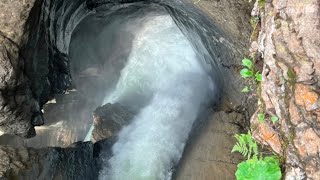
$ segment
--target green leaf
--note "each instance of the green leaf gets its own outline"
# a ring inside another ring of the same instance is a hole
[[[252,69],[253,64],[251,60],[247,58],[244,58],[242,61],[242,65],[250,69]]]
[[[251,133],[249,130],[247,134],[237,134],[234,136],[237,140],[237,142],[233,147],[231,152],[238,152],[243,156],[247,157],[247,159],[253,158],[257,158],[258,154],[259,154],[258,149],[257,143],[255,141],[252,137]]]
[[[281,170],[279,164],[279,160],[272,156],[268,156],[270,157],[264,157],[266,158],[260,160],[256,159],[250,159],[239,164],[236,173],[235,173],[237,180],[280,180],[282,175]]]
[[[241,76],[244,78],[252,77],[253,76],[253,72],[250,70],[246,68],[244,70],[243,68],[240,72]]]
[[[262,81],[262,74],[259,72],[258,71],[255,75],[255,79],[260,82]]]
[[[265,118],[265,115],[261,113],[258,114],[258,119],[261,124],[264,120]]]
[[[278,121],[280,119],[276,116],[272,116],[271,119],[272,122],[274,123]]]
[[[241,91],[241,92],[246,93],[250,91],[249,87],[247,86],[245,86]]]

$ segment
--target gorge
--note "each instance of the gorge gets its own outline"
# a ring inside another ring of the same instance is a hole
[[[233,43],[232,35],[227,35],[190,2],[176,1],[93,1],[37,0],[34,5],[26,22],[26,28],[19,44],[21,56],[25,62],[23,67],[26,79],[25,85],[30,92],[22,95],[34,99],[34,105],[30,104],[27,108],[33,108],[33,114],[19,114],[15,116],[26,116],[13,123],[8,119],[4,120],[0,130],[5,134],[14,134],[29,138],[35,135],[34,126],[43,125],[36,128],[37,136],[30,139],[21,140],[17,137],[15,143],[1,142],[28,151],[28,165],[21,170],[7,171],[6,176],[10,178],[41,179],[45,177],[73,179],[147,179],[171,179],[172,175],[177,176],[175,170],[184,151],[189,136],[195,136],[213,112],[211,108],[218,109],[222,99],[223,82],[237,72],[226,72],[222,65],[234,60],[230,57],[240,53]],[[93,147],[91,142],[68,146],[74,142],[92,140],[91,134],[93,129],[91,113],[98,107],[108,103],[118,103],[134,115],[125,128],[118,128],[119,134],[109,140],[98,141]],[[35,151],[43,153],[34,163],[33,152],[27,148],[43,148]],[[35,171],[35,164],[43,168],[42,158],[50,169]],[[70,160],[64,160],[66,152],[71,153]],[[62,151],[54,147],[47,146],[68,147]],[[236,95],[231,90],[225,94]],[[76,169],[81,169],[79,173],[75,173]],[[30,124],[29,118],[33,119]]]
[[[319,131],[319,53],[319,1],[313,0],[303,3],[291,1],[202,0],[25,0],[1,0],[0,5],[0,154],[0,179],[109,179],[113,180],[140,179],[200,179],[235,179],[236,166],[244,159],[236,154],[229,154],[235,142],[234,135],[251,130],[252,136],[265,147],[266,153],[278,154],[284,179],[317,179],[320,175],[318,166],[320,141]],[[243,66],[240,59],[251,56],[255,73],[261,73],[262,81],[258,82],[241,78],[239,72]],[[244,87],[248,89],[248,93],[240,92]],[[276,118],[277,124],[270,118]]]

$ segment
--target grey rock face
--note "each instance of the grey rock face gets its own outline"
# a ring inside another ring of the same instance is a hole
[[[21,56],[20,55],[20,48],[28,34],[25,30],[29,15],[33,6],[34,6],[35,0],[18,1],[12,0],[4,0],[0,2],[0,78],[0,92],[1,90],[0,99],[0,133],[11,134],[15,134],[24,137],[31,137],[35,135],[34,125],[39,125],[43,124],[39,103],[34,97],[31,87],[31,83],[25,68],[28,61]]]
[[[0,87],[0,134],[15,134],[20,136],[29,138],[35,136],[34,126],[42,125],[44,122],[41,111],[43,105],[52,98],[55,93],[63,93],[70,85],[71,79],[68,70],[68,63],[66,59],[67,50],[66,43],[71,36],[72,29],[76,24],[76,18],[81,19],[81,13],[86,14],[85,10],[79,12],[74,9],[80,9],[83,1],[70,5],[70,2],[62,5],[53,5],[57,1],[29,0],[24,1],[16,0],[5,0],[0,2]],[[69,18],[73,14],[78,14],[72,18],[72,22],[66,21],[58,18]],[[61,11],[65,6],[71,9],[69,14]],[[57,30],[55,25],[64,27],[64,29]],[[65,25],[59,24],[64,21]],[[52,32],[56,30],[61,33]],[[61,16],[62,12],[65,16]],[[67,31],[67,35],[63,34]]]
[[[40,111],[39,106],[37,101],[33,98],[28,79],[24,73],[23,61],[21,59],[18,54],[19,50],[16,44],[12,40],[5,37],[0,34],[0,93],[0,131],[7,134],[16,134],[25,137],[31,137],[35,135],[35,131],[31,120],[38,117],[40,114],[34,117],[34,113]],[[39,125],[42,122],[38,122]]]

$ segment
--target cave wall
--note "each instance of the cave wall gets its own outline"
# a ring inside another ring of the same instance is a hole
[[[0,2],[0,77],[1,75],[0,84],[0,134],[6,133],[13,134],[17,134],[26,137],[30,137],[35,135],[34,129],[31,123],[31,119],[34,118],[35,120],[40,118],[35,116],[34,112],[40,112],[39,105],[32,93],[30,80],[24,71],[25,59],[19,55],[20,46],[25,37],[25,33],[24,29],[31,10],[34,4],[34,0],[22,1],[24,2],[16,1],[9,1],[5,0]]]
[[[260,107],[251,120],[252,126],[256,139],[272,148],[278,154],[283,157],[284,167],[286,170],[285,179],[320,179],[320,115],[319,100],[320,86],[319,81],[320,67],[320,1],[316,0],[304,1],[295,0],[287,1],[270,0],[262,4],[258,0],[252,13],[253,16],[259,16],[261,20],[261,27],[258,39],[254,41],[251,46],[252,52],[259,52],[264,61],[263,72],[263,77],[261,88]],[[257,116],[257,112],[263,112],[267,114],[267,120],[263,123],[258,123]],[[273,123],[268,119],[275,114],[279,118],[279,122]]]
[[[85,7],[84,1],[78,1],[74,3],[71,1],[57,1],[41,0],[31,1],[17,1],[0,1],[1,16],[0,25],[0,48],[1,83],[0,87],[1,91],[0,102],[1,109],[0,132],[7,134],[15,134],[24,137],[31,137],[35,136],[34,126],[43,125],[44,121],[41,110],[43,105],[49,100],[53,98],[54,94],[63,93],[67,88],[71,86],[71,80],[67,55],[68,51],[68,46],[71,36],[73,30],[77,24],[88,11],[84,9]]]
[[[64,93],[68,88],[72,88],[72,82],[70,71],[68,55],[69,45],[73,30],[82,19],[91,13],[106,11],[111,8],[119,7],[125,4],[134,2],[143,4],[154,3],[164,6],[180,26],[182,31],[188,36],[191,41],[196,43],[195,36],[198,36],[208,50],[208,54],[204,55],[208,65],[215,69],[213,77],[218,85],[218,87],[222,87],[223,79],[232,79],[235,85],[227,84],[225,88],[229,89],[228,93],[229,101],[232,99],[237,99],[237,105],[232,105],[232,109],[242,104],[243,98],[236,98],[241,96],[236,87],[242,83],[237,74],[236,70],[239,63],[237,60],[245,49],[240,37],[246,33],[240,33],[236,34],[231,31],[225,31],[230,24],[223,25],[219,19],[216,21],[218,25],[211,23],[206,14],[199,11],[194,11],[194,6],[180,1],[169,1],[157,0],[145,2],[140,0],[130,1],[94,0],[81,0],[77,1],[65,0],[37,0],[35,1],[26,1],[26,3],[19,3],[15,1],[9,2],[6,1],[1,4],[2,15],[7,17],[9,21],[1,21],[0,31],[4,33],[1,45],[3,46],[2,55],[3,62],[2,69],[6,69],[4,73],[9,72],[11,67],[13,73],[9,74],[2,87],[2,119],[0,125],[0,132],[11,134],[16,134],[25,137],[31,137],[35,135],[34,126],[42,125],[44,121],[41,110],[44,104],[56,94]],[[189,31],[189,27],[197,32],[197,35]],[[16,16],[7,16],[15,10]],[[7,63],[14,62],[9,69]],[[220,15],[227,14],[224,10]],[[232,22],[237,19],[231,19]]]

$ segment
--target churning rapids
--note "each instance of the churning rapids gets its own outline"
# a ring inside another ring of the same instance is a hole
[[[107,167],[101,172],[100,179],[105,179],[108,177],[115,180],[136,179],[144,179],[148,180],[157,179],[170,179],[172,166],[178,162],[183,151],[184,146],[193,123],[196,120],[201,104],[206,102],[209,95],[209,89],[213,90],[210,78],[203,69],[197,58],[196,53],[193,49],[192,46],[173,21],[169,15],[160,15],[145,19],[143,26],[135,36],[127,64],[121,72],[120,78],[114,90],[106,96],[104,103],[112,102],[110,103],[123,102],[128,97],[143,98],[147,95],[152,96],[149,102],[140,111],[135,117],[132,123],[121,131],[119,135],[119,139],[113,147],[113,156],[109,161],[111,167]]]
[[[123,128],[119,134],[117,141],[112,148],[113,156],[110,160],[105,160],[106,165],[100,173],[100,179],[125,180],[136,180],[144,179],[148,180],[157,179],[171,179],[172,169],[175,164],[177,164],[181,156],[189,134],[201,108],[209,103],[210,95],[214,90],[214,86],[211,78],[207,73],[202,65],[200,57],[194,49],[189,41],[183,34],[170,16],[162,14],[150,14],[144,17],[135,19],[135,23],[130,23],[125,26],[128,29],[135,29],[134,36],[132,40],[131,50],[115,86],[110,91],[106,91],[106,95],[103,104],[110,103],[118,103],[134,109],[139,109],[131,124]],[[85,140],[91,140],[92,126]],[[136,27],[138,23],[140,27]]]
[[[126,127],[119,133],[118,140],[112,148],[113,156],[110,160],[105,160],[107,165],[100,174],[100,179],[125,180],[137,180],[144,179],[148,180],[159,179],[171,179],[172,169],[175,164],[177,164],[181,156],[190,131],[201,107],[207,105],[210,95],[214,90],[211,78],[204,69],[197,53],[193,48],[192,45],[180,30],[169,15],[158,14],[142,18],[139,29],[135,33],[132,42],[132,48],[127,61],[114,88],[106,95],[103,104],[110,103],[120,103],[129,107],[136,108],[136,104],[140,103],[142,107],[134,118],[131,124]],[[90,135],[92,128],[85,140],[90,140]],[[127,28],[137,29],[129,24]]]
[[[111,154],[99,156],[103,167],[99,167],[99,180],[166,180],[171,179],[182,155],[186,144],[192,131],[204,115],[206,110],[219,100],[221,93],[223,77],[221,77],[219,60],[228,56],[223,53],[227,48],[222,44],[228,41],[217,27],[193,6],[179,0],[73,0],[45,0],[45,6],[49,8],[48,22],[41,25],[48,25],[48,38],[52,43],[48,49],[53,52],[48,55],[53,55],[52,59],[62,58],[60,66],[65,66],[72,80],[67,76],[61,76],[65,87],[71,81],[70,87],[75,88],[82,98],[86,100],[85,108],[69,113],[78,115],[75,121],[82,122],[70,127],[78,131],[77,140],[91,141],[93,127],[90,123],[90,113],[98,107],[107,103],[118,103],[134,114],[130,124],[124,127],[116,137],[116,141],[113,145]]]

